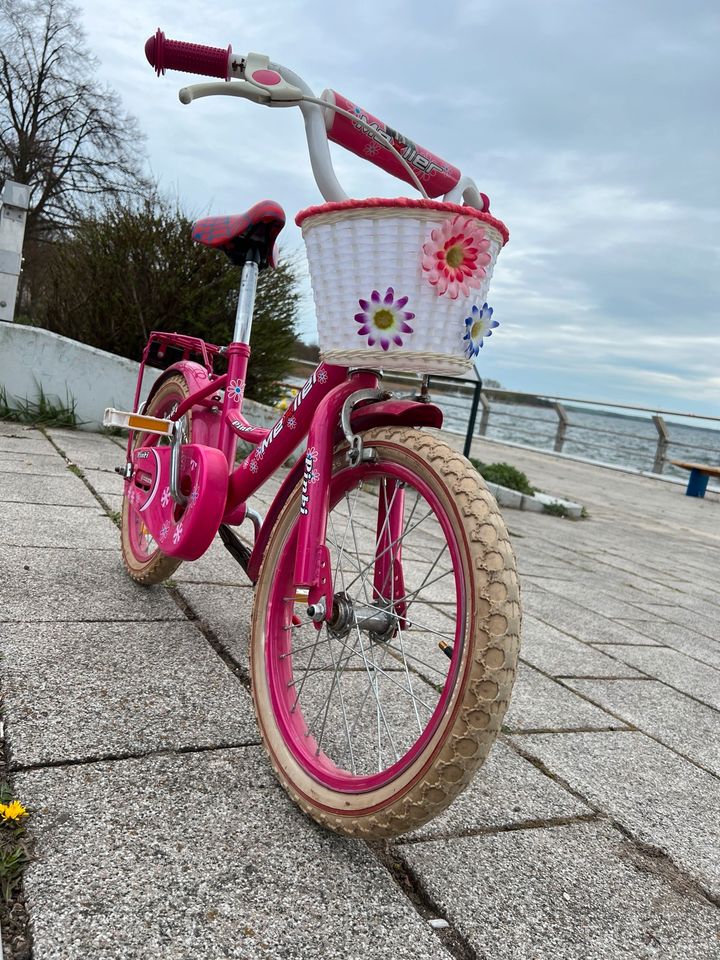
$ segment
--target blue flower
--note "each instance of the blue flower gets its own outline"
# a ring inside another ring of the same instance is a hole
[[[466,329],[463,340],[468,342],[465,347],[466,357],[471,358],[478,355],[480,349],[483,345],[483,337],[491,337],[493,329],[499,326],[499,322],[492,319],[493,309],[485,302],[480,309],[476,304],[472,306],[470,316],[466,317],[464,322]]]

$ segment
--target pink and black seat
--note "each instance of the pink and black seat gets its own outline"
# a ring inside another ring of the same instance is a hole
[[[285,213],[280,205],[271,201],[263,201],[256,204],[244,214],[225,216],[206,217],[195,222],[192,229],[193,240],[211,247],[222,249],[236,265],[243,265],[248,259],[257,261],[260,270],[275,265],[274,247],[276,239],[286,222]]]

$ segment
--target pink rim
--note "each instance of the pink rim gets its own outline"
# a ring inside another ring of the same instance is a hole
[[[153,550],[147,550],[141,545],[145,538],[141,535],[142,519],[140,515],[132,505],[128,503],[128,509],[127,513],[128,519],[128,541],[133,555],[138,563],[144,564],[160,553],[160,548],[156,546]],[[147,413],[157,417],[166,417],[173,405],[186,399],[179,389],[176,395],[168,395],[160,408],[153,407],[152,401],[148,406]],[[157,437],[141,437],[141,443],[146,446],[157,442]]]
[[[304,221],[315,216],[344,211],[381,208],[420,209],[456,214],[478,219],[494,227],[502,235],[504,245],[509,241],[509,232],[505,224],[487,211],[482,211],[470,206],[440,201],[400,197],[401,198],[369,198],[361,200],[348,200],[312,206],[301,211],[295,217],[296,225],[301,226]]]
[[[394,463],[385,462],[379,465],[369,464],[340,472],[332,478],[330,500],[331,510],[346,492],[368,476],[381,474],[387,478],[404,481],[421,495],[441,526],[452,560],[458,613],[455,634],[453,656],[440,697],[426,726],[415,742],[397,762],[376,774],[359,776],[340,768],[325,754],[316,755],[316,740],[305,733],[306,726],[302,710],[290,711],[294,687],[287,685],[293,681],[292,657],[280,660],[281,655],[291,652],[292,631],[288,629],[293,613],[293,603],[282,600],[294,592],[292,580],[297,532],[295,526],[284,545],[268,600],[265,663],[271,702],[275,720],[284,742],[303,769],[318,782],[336,792],[357,794],[373,791],[391,782],[413,765],[426,748],[442,722],[459,677],[464,643],[464,626],[467,609],[459,545],[446,511],[433,490],[411,470]]]

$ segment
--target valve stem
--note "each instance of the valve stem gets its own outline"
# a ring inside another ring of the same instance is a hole
[[[452,659],[453,653],[453,646],[442,640],[438,644],[443,653],[450,659]]]

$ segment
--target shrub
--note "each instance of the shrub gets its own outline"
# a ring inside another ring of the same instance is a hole
[[[192,242],[190,221],[177,206],[155,195],[139,203],[117,202],[79,221],[69,237],[48,246],[47,268],[33,304],[34,322],[55,332],[137,361],[152,329],[179,332],[220,344],[228,343],[232,335],[240,274],[224,254]],[[294,264],[286,258],[276,269],[263,271],[259,281],[251,345],[253,352],[246,388],[247,395],[262,402],[274,402],[279,392],[278,384],[288,373],[295,336],[295,323],[299,301]]]
[[[535,492],[529,483],[527,476],[521,471],[509,464],[502,462],[487,465],[475,459],[470,459],[474,466],[487,482],[494,483],[530,496]]]

